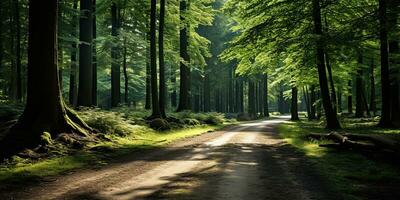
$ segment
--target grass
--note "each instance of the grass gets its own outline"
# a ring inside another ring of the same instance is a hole
[[[317,145],[330,141],[309,141],[305,136],[310,133],[327,133],[328,131],[323,128],[321,123],[304,120],[300,122],[288,122],[279,126],[278,130],[285,140],[307,156],[311,161],[315,162],[315,165],[320,174],[327,179],[332,189],[343,194],[344,198],[353,200],[362,199],[368,199],[372,197],[383,197],[382,195],[400,195],[394,188],[400,187],[400,171],[398,167],[380,160],[374,160],[357,153],[349,151],[338,151],[320,147]],[[392,130],[375,128],[376,119],[367,119],[363,120],[349,119],[343,119],[342,122],[344,128],[343,132],[351,133],[376,134],[384,134],[398,138],[400,135],[400,130]],[[396,194],[391,193],[396,192]]]
[[[182,117],[186,119],[189,117],[196,118],[203,120],[216,121],[221,123],[215,124],[188,125],[183,124],[178,128],[174,128],[167,131],[159,131],[150,129],[143,118],[148,114],[147,112],[124,109],[121,108],[117,110],[106,111],[97,109],[91,110],[83,110],[79,112],[80,117],[86,121],[90,126],[98,130],[103,137],[100,141],[88,143],[84,149],[78,150],[71,150],[68,145],[65,145],[55,142],[55,148],[49,152],[47,157],[38,160],[26,159],[16,156],[13,157],[4,164],[0,165],[0,187],[16,187],[33,183],[47,177],[57,175],[68,172],[75,169],[79,169],[87,167],[100,167],[105,165],[112,160],[122,156],[127,155],[135,151],[148,149],[161,148],[173,142],[184,138],[193,137],[204,133],[222,128],[230,123],[223,123],[223,116],[210,113],[195,114],[189,113],[182,115],[174,114],[174,116]]]

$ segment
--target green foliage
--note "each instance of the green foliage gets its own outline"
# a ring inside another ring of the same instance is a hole
[[[400,180],[400,173],[396,166],[378,160],[374,160],[354,152],[340,151],[331,151],[328,149],[317,146],[331,141],[311,141],[307,139],[306,135],[310,133],[328,133],[318,122],[289,122],[278,127],[278,131],[286,141],[302,152],[314,163],[318,170],[329,182],[331,187],[335,190],[343,194],[346,199],[359,199],[367,193],[371,194],[369,190],[378,184],[383,187],[392,188],[394,183],[396,186]],[[352,127],[353,119],[342,119],[342,122],[346,128],[343,131],[347,133],[360,133],[359,128],[364,126],[363,134],[370,134],[365,130],[377,130],[370,132],[373,134],[388,134],[388,130],[377,129],[370,124],[371,120],[358,121],[358,127]],[[396,130],[391,130],[397,132],[397,136],[400,136],[400,131]],[[365,187],[358,187],[361,183]],[[373,195],[380,195],[380,193]]]

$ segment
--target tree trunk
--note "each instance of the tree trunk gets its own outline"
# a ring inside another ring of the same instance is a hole
[[[22,86],[21,67],[21,34],[20,15],[20,11],[19,0],[14,0],[14,7],[15,11],[14,16],[14,21],[16,28],[16,54],[16,97],[15,95],[17,103],[22,101]]]
[[[341,127],[339,121],[338,121],[336,112],[333,110],[332,103],[330,99],[328,83],[326,75],[324,46],[322,41],[316,41],[317,59],[317,65],[319,77],[319,81],[323,105],[325,112],[326,120],[328,129],[340,129]],[[313,0],[313,18],[315,29],[315,34],[320,38],[324,37],[323,36],[321,20],[320,0]]]
[[[269,117],[270,116],[269,111],[269,105],[268,88],[268,75],[269,74],[265,73],[263,81],[264,85],[264,89],[263,87],[264,93],[264,115],[265,117]]]
[[[229,69],[229,74],[228,79],[229,77],[228,88],[229,86],[228,93],[228,107],[229,105],[228,112],[230,113],[234,113],[234,90],[233,77],[234,69],[232,65]]]
[[[127,106],[130,106],[129,95],[129,79],[127,69],[127,49],[126,38],[124,38],[123,55],[123,66],[124,84],[124,101]]]
[[[315,85],[312,85],[310,91],[311,89],[310,94],[310,113],[309,120],[315,120],[317,118],[316,115],[316,98]]]
[[[77,105],[77,55],[77,51],[78,45],[74,40],[71,45],[71,56],[70,75],[69,94],[69,101],[70,105],[75,106]],[[71,34],[74,39],[77,37],[77,17],[75,14],[72,19],[72,32]],[[75,12],[78,8],[78,4],[77,0],[75,0],[73,6]]]
[[[400,108],[399,95],[400,97],[399,90],[399,78],[398,80],[399,74],[399,68],[398,64],[400,64],[397,60],[399,55],[400,55],[400,50],[398,41],[392,39],[389,43],[389,53],[392,55],[389,57],[390,69],[390,73],[392,76],[390,77],[391,83],[391,120],[394,125],[400,125]]]
[[[326,65],[328,72],[329,81],[331,89],[331,100],[333,107],[334,112],[337,112],[337,100],[336,93],[335,89],[333,76],[332,72],[332,68],[330,62],[329,55],[326,49],[325,53]],[[326,13],[325,15],[325,26],[327,33],[328,31],[328,23]]]
[[[249,80],[248,97],[248,106],[249,114],[251,118],[256,118],[256,106],[255,89],[255,85],[253,81],[251,80]]]
[[[116,107],[120,104],[121,100],[120,85],[120,72],[119,57],[119,53],[118,40],[117,40],[119,33],[119,23],[118,8],[116,3],[112,3],[111,9],[112,31],[112,35],[114,39],[114,43],[112,47],[111,48],[111,58],[112,62],[111,67],[111,105],[112,107]]]
[[[160,0],[160,7],[159,28],[159,78],[159,101],[160,113],[163,118],[166,118],[166,111],[165,113],[166,105],[166,88],[165,71],[164,50],[164,34],[165,14],[166,0]]]
[[[146,54],[146,91],[145,104],[145,108],[146,110],[150,110],[151,108],[151,80],[150,57],[150,49],[151,48],[147,47]],[[150,44],[150,30],[146,35],[146,39]]]
[[[292,87],[292,92],[291,109],[291,119],[292,121],[296,121],[299,120],[298,111],[298,91],[297,87]]]
[[[348,113],[351,114],[353,113],[353,105],[352,90],[352,80],[349,80],[348,83],[348,90],[349,94],[347,98],[347,103]]]
[[[370,68],[370,105],[369,107],[375,117],[376,113],[376,102],[375,97],[376,93],[375,88],[375,83],[374,66],[374,60],[372,57]]]
[[[210,112],[211,110],[211,97],[210,80],[209,74],[206,69],[205,71],[204,84],[204,112]]]
[[[360,69],[358,69],[356,79],[356,111],[355,116],[356,118],[360,118],[365,117],[365,110],[366,112],[363,96],[364,96],[363,81],[363,77],[362,79],[363,73],[363,69],[361,69],[361,65],[362,65],[363,61],[362,55],[360,53],[358,60],[359,67]]]
[[[93,41],[93,52],[92,50],[93,56],[93,64],[92,62],[93,67],[92,72],[93,76],[92,83],[92,104],[93,106],[97,106],[97,53],[96,44],[97,30],[97,26],[96,19],[97,21],[96,14],[96,0],[92,0],[93,18]]]
[[[158,87],[157,80],[158,82],[157,75],[157,61],[156,36],[156,18],[157,0],[151,0],[150,22],[150,63],[151,85],[151,92],[152,110],[152,114],[150,118],[157,118],[161,117],[160,109],[159,104]]]
[[[391,112],[390,79],[389,65],[388,42],[388,34],[387,5],[387,0],[379,0],[379,11],[380,33],[380,44],[381,66],[381,87],[382,103],[381,118],[378,126],[385,128],[389,128],[393,126],[391,119]]]
[[[79,62],[79,78],[78,99],[77,106],[91,106],[93,102],[93,65],[92,63],[93,59],[92,55],[93,49],[92,45],[93,35],[93,14],[92,10],[93,6],[92,4],[92,0],[80,0],[80,9],[81,13],[80,18],[80,25]]]
[[[39,1],[33,0],[29,0],[29,41],[28,46],[28,79],[27,102],[24,112],[15,126],[13,127],[0,146],[0,157],[7,157],[25,148],[32,148],[41,143],[41,138],[44,132],[50,133],[52,138],[56,137],[61,133],[75,133],[87,136],[91,129],[65,106],[61,93],[59,82],[57,60],[57,16],[58,0],[43,0]]]
[[[177,107],[177,99],[176,82],[176,71],[174,66],[171,66],[171,84],[173,88],[172,87],[171,100],[171,105],[173,109]]]
[[[177,110],[178,112],[186,110],[190,110],[189,94],[190,86],[190,82],[189,78],[190,74],[190,70],[188,66],[189,61],[190,62],[189,58],[188,49],[188,30],[186,22],[185,16],[187,9],[187,7],[186,0],[181,0],[180,3],[180,17],[181,23],[184,27],[180,29],[180,55],[182,59],[180,63],[180,85],[179,100],[179,104]]]

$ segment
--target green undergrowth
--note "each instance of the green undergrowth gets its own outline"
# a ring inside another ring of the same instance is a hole
[[[314,163],[317,169],[324,178],[328,181],[328,185],[336,191],[343,195],[345,199],[368,199],[378,197],[383,194],[391,195],[396,187],[399,188],[400,184],[400,172],[399,167],[394,164],[381,159],[374,158],[347,150],[342,151],[329,149],[317,146],[320,144],[327,143],[331,143],[331,141],[314,141],[307,139],[306,135],[310,133],[329,133],[323,127],[323,123],[315,122],[309,122],[304,119],[300,122],[289,122],[279,125],[278,131],[287,142],[303,153]],[[342,119],[342,124],[344,129],[339,132],[348,133],[371,134],[379,134],[393,137],[397,139],[400,134],[400,130],[381,129],[376,127],[377,119]]]
[[[168,130],[164,131],[160,131],[149,128],[148,123],[145,118],[151,114],[147,111],[141,110],[136,111],[128,108],[120,108],[106,111],[98,109],[83,109],[78,112],[80,117],[85,121],[93,128],[97,130],[98,139],[94,142],[86,143],[85,147],[81,149],[72,149],[68,146],[56,141],[51,142],[51,138],[47,138],[53,146],[46,156],[38,159],[26,158],[15,156],[8,160],[0,166],[0,190],[2,185],[5,187],[22,185],[44,179],[47,177],[69,172],[69,171],[86,167],[101,167],[121,156],[128,155],[133,152],[146,149],[161,148],[174,141],[185,138],[191,137],[222,128],[233,122],[226,120],[222,114],[214,113],[201,113],[197,114],[188,112],[180,113],[172,113],[168,116],[173,116],[178,121],[179,127],[172,127]]]

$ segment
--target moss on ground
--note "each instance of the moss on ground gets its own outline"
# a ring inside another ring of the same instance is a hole
[[[323,128],[323,124],[319,122],[310,122],[305,120],[298,122],[288,122],[279,126],[278,131],[287,142],[295,147],[306,155],[310,160],[314,162],[317,169],[329,182],[331,187],[344,195],[345,199],[364,199],[377,198],[385,199],[383,195],[387,195],[393,199],[393,196],[400,197],[400,193],[393,188],[399,188],[400,184],[400,172],[399,167],[387,162],[383,160],[372,159],[358,153],[349,151],[341,151],[324,148],[317,146],[320,144],[329,142],[331,141],[309,141],[305,136],[310,133],[327,133],[328,131]],[[377,119],[342,119],[342,124],[344,128],[342,132],[350,133],[373,134],[381,134],[392,137],[396,139],[400,138],[400,130],[381,129],[376,127]]]

